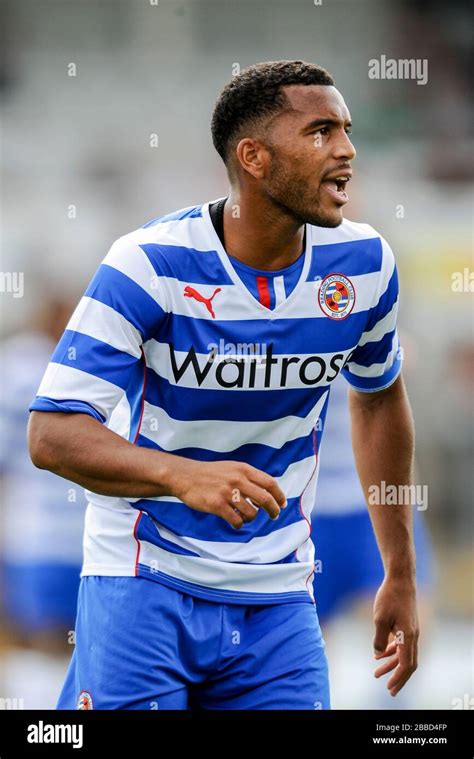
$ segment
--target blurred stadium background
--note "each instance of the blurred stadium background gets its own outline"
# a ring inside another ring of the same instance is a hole
[[[373,681],[372,624],[366,612],[346,611],[326,631],[334,708],[474,708],[472,625],[473,604],[473,456],[474,376],[472,254],[472,146],[469,133],[470,28],[467,2],[376,0],[203,0],[15,0],[0,2],[0,92],[3,120],[1,155],[2,183],[0,466],[2,493],[0,512],[1,599],[0,620],[0,707],[53,708],[71,651],[73,622],[57,632],[37,619],[18,621],[11,610],[21,592],[22,565],[46,557],[77,576],[84,500],[79,488],[62,490],[38,478],[26,456],[25,433],[28,406],[50,352],[53,338],[114,239],[153,217],[227,193],[227,178],[211,143],[209,121],[215,98],[236,69],[262,60],[303,59],[328,67],[345,97],[354,121],[353,139],[358,151],[347,217],[372,224],[388,239],[398,260],[402,292],[400,322],[407,359],[406,378],[416,422],[418,482],[430,488],[426,520],[433,542],[438,571],[422,635],[419,669],[398,699],[386,699],[382,682]],[[414,80],[373,80],[368,78],[368,61],[381,57],[428,59],[428,84],[419,86]],[[453,287],[453,275],[463,274],[462,292]],[[13,291],[14,274],[23,276],[23,287]]]

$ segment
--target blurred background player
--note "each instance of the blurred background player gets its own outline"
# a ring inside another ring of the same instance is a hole
[[[315,506],[312,516],[312,538],[315,545],[316,570],[313,585],[318,615],[328,647],[328,659],[333,672],[337,672],[337,662],[341,660],[340,642],[331,635],[335,620],[352,615],[355,635],[371,624],[374,596],[384,577],[382,562],[355,464],[352,445],[348,396],[349,388],[343,377],[338,377],[332,384],[325,424],[324,439],[320,455],[320,467]],[[431,613],[431,597],[434,579],[434,560],[431,542],[422,511],[415,505],[413,509],[415,543],[417,559],[417,586],[421,636],[425,634]],[[416,708],[407,689],[397,701],[387,696],[381,682],[367,678],[365,669],[361,674],[367,686],[364,693],[363,681],[357,680],[358,697],[366,700],[359,708]],[[344,675],[342,682],[335,678],[332,686],[335,708],[345,708],[347,694],[347,679]],[[410,371],[411,353],[405,356],[405,365]],[[347,619],[344,620],[347,641]]]
[[[2,367],[0,387],[0,474],[1,478],[0,539],[0,616],[2,633],[0,677],[3,695],[23,699],[23,708],[53,708],[68,656],[71,652],[82,551],[82,539],[85,499],[82,489],[65,480],[33,466],[27,452],[26,433],[28,405],[72,310],[72,304],[68,298],[49,294],[35,316],[35,323],[4,340],[0,348]]]

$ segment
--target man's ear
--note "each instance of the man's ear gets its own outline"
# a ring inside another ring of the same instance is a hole
[[[236,155],[240,165],[244,170],[256,179],[260,179],[264,177],[266,172],[268,157],[268,150],[257,140],[249,138],[242,138],[236,146]]]

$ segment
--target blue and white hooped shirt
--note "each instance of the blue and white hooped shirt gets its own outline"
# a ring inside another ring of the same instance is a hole
[[[310,523],[318,472],[318,455],[331,383],[340,373],[358,390],[370,392],[389,387],[402,369],[397,330],[398,283],[396,265],[390,247],[372,227],[345,220],[337,229],[306,225],[304,254],[293,265],[297,279],[286,290],[285,272],[271,272],[272,288],[263,282],[267,274],[255,272],[256,292],[239,275],[244,265],[231,261],[218,238],[206,203],[155,220],[115,241],[85,292],[53,354],[31,409],[43,411],[84,412],[135,444],[201,461],[243,460],[275,477],[289,502],[275,522],[261,509],[254,521],[237,530],[215,515],[198,512],[171,495],[144,499],[101,496],[88,491],[82,575],[144,576],[205,599],[227,602],[265,604],[286,601],[311,602],[314,553]]]

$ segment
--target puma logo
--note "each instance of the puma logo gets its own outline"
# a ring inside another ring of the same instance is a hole
[[[211,302],[217,293],[221,291],[221,287],[217,287],[210,298],[207,298],[201,294],[194,288],[188,285],[184,289],[184,296],[187,297],[193,298],[200,302],[204,303],[209,313],[211,314],[212,318],[215,318],[215,314]]]

